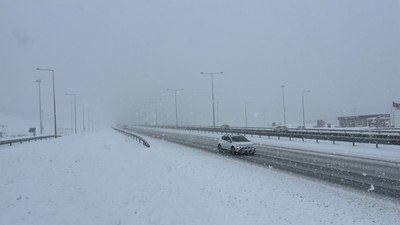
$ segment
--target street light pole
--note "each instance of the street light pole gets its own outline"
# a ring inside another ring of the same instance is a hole
[[[177,98],[177,92],[185,90],[183,89],[167,89],[167,91],[173,91],[175,95],[175,112],[176,116],[175,114],[176,120],[176,127],[178,127],[178,113]]]
[[[247,100],[244,104],[245,108],[245,127],[247,128],[248,127],[247,116],[247,103],[251,103],[248,101]]]
[[[304,96],[305,94],[310,92],[310,90],[303,90],[302,93],[302,106],[303,120],[303,128],[305,128],[305,111],[304,100]]]
[[[219,124],[219,101],[216,101],[216,114],[217,120],[216,118],[216,123]]]
[[[200,74],[206,74],[211,76],[211,82],[212,98],[212,104],[213,120],[213,126],[215,129],[215,108],[214,103],[215,105],[214,98],[214,90],[213,79],[214,75],[221,74],[224,72],[200,72]]]
[[[37,79],[36,82],[38,83],[39,95],[39,111],[40,127],[40,133],[42,136],[43,132],[43,128],[42,115],[41,98],[41,79]]]
[[[74,129],[76,135],[77,133],[77,123],[76,108],[76,94],[68,93],[64,94],[66,95],[75,97],[74,98]]]
[[[284,122],[285,127],[286,125],[286,117],[285,106],[285,102],[284,91],[285,85],[281,85],[282,91],[283,106],[283,110]]]
[[[83,128],[82,126],[83,130],[83,133],[85,133],[85,111],[84,104],[80,104],[78,105],[82,107],[82,120]]]
[[[56,139],[57,137],[57,131],[56,114],[56,100],[55,89],[55,85],[54,70],[52,69],[37,68],[37,70],[45,71],[49,71],[52,72],[52,76],[53,92],[53,109],[54,107],[53,111],[55,112],[53,112],[54,116],[54,135]]]
[[[160,98],[153,98],[155,99],[151,99],[155,101],[155,126],[158,126],[158,101],[162,99]]]
[[[88,130],[90,133],[91,129],[91,119],[89,111],[87,114],[87,119],[88,123],[87,121],[88,125]]]

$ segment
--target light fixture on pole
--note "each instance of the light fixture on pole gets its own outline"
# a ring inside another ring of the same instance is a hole
[[[76,94],[71,93],[67,93],[64,95],[73,96],[74,98],[74,131],[76,135],[77,133],[77,123],[76,108]]]
[[[39,95],[39,111],[40,127],[40,133],[42,136],[43,132],[43,128],[42,113],[41,95],[41,81],[42,83],[41,79],[37,79],[36,82],[38,83]]]
[[[210,75],[211,79],[211,83],[212,97],[212,104],[213,120],[213,126],[215,129],[215,108],[214,103],[215,105],[214,98],[214,88],[213,79],[214,75],[221,74],[224,72],[200,72],[200,74],[203,74]]]
[[[52,73],[53,92],[53,106],[54,110],[53,108],[54,113],[53,111],[54,119],[54,135],[56,139],[57,137],[57,130],[56,113],[56,98],[55,89],[55,85],[54,70],[52,69],[36,68],[37,70],[44,71],[48,71]]]
[[[175,98],[175,111],[176,123],[176,127],[178,127],[178,113],[177,98],[177,92],[185,90],[183,89],[167,89],[167,91],[171,91],[174,92]]]
[[[304,130],[306,128],[305,123],[305,111],[304,98],[305,94],[310,92],[310,90],[303,90],[302,93],[302,108],[303,122],[303,126]]]

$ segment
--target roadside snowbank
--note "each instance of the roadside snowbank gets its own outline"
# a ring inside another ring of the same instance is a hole
[[[18,145],[0,150],[0,224],[80,224],[84,225],[91,224],[215,224],[358,224],[362,225],[373,224],[400,224],[400,203],[396,201],[343,188],[243,162],[229,157],[221,156],[155,139],[147,138],[152,148],[147,148],[129,138],[111,130],[103,131],[77,136],[71,136],[40,142]]]

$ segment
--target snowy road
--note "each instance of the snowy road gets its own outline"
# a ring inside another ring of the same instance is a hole
[[[296,148],[281,147],[262,144],[257,144],[257,154],[253,156],[236,157],[236,158],[267,166],[271,166],[288,171],[313,177],[323,180],[327,180],[334,183],[354,187],[368,192],[373,191],[380,194],[389,195],[399,199],[400,195],[400,163],[396,161],[377,159],[341,154],[336,154],[327,152],[307,150],[300,147]],[[210,136],[203,136],[199,134],[179,132],[172,132],[169,130],[150,129],[146,128],[133,127],[129,129],[144,135],[150,136],[180,144],[205,150],[215,153],[217,153],[217,138]]]
[[[301,139],[294,139],[290,140],[287,138],[281,138],[273,137],[269,138],[264,136],[259,137],[256,135],[253,136],[249,135],[245,136],[255,143],[266,146],[273,147],[280,147],[295,148],[300,150],[324,153],[339,155],[345,155],[365,158],[376,159],[400,162],[400,147],[398,146],[382,145],[377,149],[374,144],[357,143],[354,147],[351,143],[341,142],[337,142],[333,145],[331,141],[320,141],[317,143],[313,140],[305,139],[304,143]],[[158,131],[164,131],[169,133],[186,134],[215,138],[220,138],[223,133],[216,133],[196,131],[188,131],[176,129],[141,127],[139,128]]]
[[[164,224],[329,224],[400,224],[400,202],[379,196],[366,194],[303,178],[300,178],[271,169],[250,164],[229,158],[151,138],[147,138],[151,145],[150,149],[110,129],[81,136],[71,136],[35,143],[24,144],[0,150],[0,224]]]

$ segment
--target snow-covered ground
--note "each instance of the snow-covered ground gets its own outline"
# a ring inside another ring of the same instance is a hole
[[[0,140],[6,140],[23,137],[29,136],[33,136],[32,133],[29,133],[29,128],[36,128],[36,136],[40,136],[40,127],[39,122],[34,121],[9,115],[0,112],[0,132],[4,132],[6,134],[0,135]],[[73,133],[73,130],[59,122],[57,128],[59,135],[69,135]],[[43,136],[50,135],[54,135],[54,129],[53,124],[49,124],[44,121],[43,126]]]
[[[160,224],[164,225],[189,224],[277,224],[386,224],[400,224],[400,205],[399,201],[322,182],[255,165],[224,156],[210,153],[146,137],[152,148],[147,148],[127,137],[108,129],[102,131],[59,138],[55,139],[0,148],[0,224],[36,224],[40,225],[83,224]]]
[[[39,123],[34,121],[32,121],[1,113],[0,114],[0,126],[4,126],[4,128],[0,127],[0,132],[4,131],[7,137],[3,137],[3,138],[7,138],[17,136],[25,136],[32,135],[28,132],[29,128],[33,127],[37,128],[36,129],[38,135],[40,131],[39,128]],[[1,140],[1,135],[0,138]]]
[[[282,147],[287,147],[301,149],[309,151],[322,152],[335,154],[342,155],[348,155],[367,158],[376,159],[386,160],[391,161],[400,161],[400,146],[388,145],[379,145],[379,148],[376,148],[375,144],[358,143],[354,146],[349,142],[337,142],[334,144],[330,141],[323,141],[319,140],[318,144],[315,140],[309,139],[305,139],[304,143],[301,139],[294,138],[290,140],[286,137],[281,137],[279,140],[278,137],[270,137],[270,138],[263,136],[260,137],[256,135],[246,135],[246,137],[255,143],[273,146]],[[144,129],[153,129],[168,132],[190,134],[211,137],[216,138],[220,138],[222,134],[194,131],[188,131],[172,129],[148,128]]]

